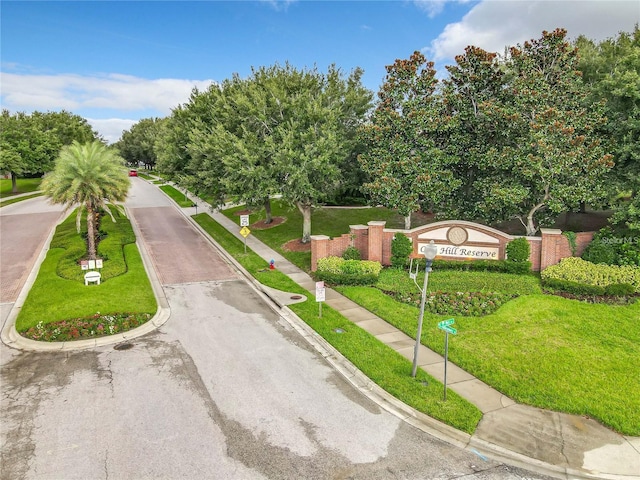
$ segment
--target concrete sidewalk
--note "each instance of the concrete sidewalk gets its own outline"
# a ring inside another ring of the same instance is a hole
[[[466,447],[480,454],[537,472],[560,478],[619,479],[640,479],[640,438],[622,436],[587,418],[520,405],[453,364],[449,361],[447,376],[448,387],[478,407],[484,415],[475,433],[464,441]],[[332,289],[327,289],[325,303],[408,359],[412,361],[415,340]],[[315,282],[310,276],[250,234],[246,241],[247,247],[267,261],[274,260],[276,268],[315,296]],[[420,346],[418,365],[425,371],[440,381],[444,382],[444,357],[424,346]],[[207,213],[230,232],[243,241],[238,225],[219,212],[212,211],[208,204],[195,199],[198,204],[198,211]],[[196,208],[186,208],[183,212],[189,216],[196,214]],[[451,443],[460,444],[461,436],[456,434]]]

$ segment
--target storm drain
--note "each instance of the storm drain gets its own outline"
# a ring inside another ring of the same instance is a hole
[[[134,347],[135,346],[131,343],[127,342],[123,343],[121,343],[114,346],[114,349],[120,351],[124,350],[128,350]]]

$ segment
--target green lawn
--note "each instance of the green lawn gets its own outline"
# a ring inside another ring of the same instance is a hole
[[[311,230],[311,234],[321,234],[336,237],[349,232],[349,225],[365,224],[372,220],[387,221],[387,228],[403,228],[405,219],[393,211],[383,207],[367,208],[338,208],[320,207],[313,209]],[[302,238],[302,217],[296,207],[291,206],[280,200],[274,199],[272,203],[272,217],[285,217],[285,222],[273,228],[261,229],[251,228],[251,234],[277,251],[301,269],[309,271],[311,263],[311,252],[292,252],[283,250],[282,246],[289,241]],[[245,210],[244,206],[225,209],[221,212],[238,224],[239,220],[237,212]],[[264,209],[260,209],[249,216],[252,224],[265,219]],[[416,217],[413,221],[412,226],[418,226],[420,220]]]
[[[35,191],[39,189],[42,178],[18,178],[17,181],[18,193],[12,193],[12,183],[11,179],[0,179],[0,198],[4,198],[9,197],[13,195],[26,193]]]
[[[22,196],[17,198],[5,197],[7,199],[0,202],[0,207],[2,207],[30,199],[44,195],[43,193],[34,193],[34,194]]]
[[[38,276],[16,320],[16,330],[23,331],[39,322],[50,323],[68,319],[93,315],[97,313],[106,314],[123,312],[142,313],[155,313],[157,306],[155,298],[138,250],[135,243],[127,243],[122,248],[113,250],[112,256],[119,250],[123,262],[115,259],[111,261],[126,264],[126,273],[107,279],[99,285],[85,286],[82,280],[64,279],[56,273],[67,250],[64,246],[69,244],[63,237],[69,234],[69,224],[74,224],[75,213],[71,213],[70,219],[57,227],[51,246],[59,245],[50,249],[39,271]],[[119,218],[118,222],[121,228],[126,227],[121,224],[129,221],[125,218]],[[110,261],[105,259],[105,271],[109,269],[106,264]]]
[[[163,185],[158,187],[164,192],[178,204],[181,208],[189,207],[193,206],[193,202],[186,197],[184,193],[178,190],[170,185]]]
[[[449,358],[462,368],[518,402],[553,410],[589,416],[624,434],[640,436],[640,317],[640,303],[624,306],[592,304],[541,294],[528,294],[510,301],[493,314],[482,317],[454,317],[458,334],[449,341]],[[419,308],[397,302],[377,289],[370,287],[337,287],[338,291],[415,338]],[[443,334],[435,325],[448,316],[438,316],[426,312],[421,342],[441,354],[444,349]],[[430,283],[440,284],[439,271],[430,274]],[[462,279],[473,272],[457,272]],[[463,283],[468,287],[470,280],[464,278]],[[485,277],[501,275],[493,273]]]
[[[423,371],[419,371],[415,379],[411,377],[411,362],[351,322],[336,311],[325,305],[322,312],[322,318],[318,318],[318,305],[308,292],[277,270],[268,270],[268,263],[249,249],[244,253],[243,243],[216,222],[208,214],[200,214],[193,217],[227,252],[233,256],[260,282],[270,287],[307,296],[306,302],[289,306],[294,312],[378,385],[400,400],[416,409],[467,433],[473,433],[481,417],[481,412],[473,405],[453,392],[448,390],[447,401],[443,401],[443,385]]]

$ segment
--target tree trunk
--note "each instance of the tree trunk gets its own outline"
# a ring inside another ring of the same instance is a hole
[[[405,230],[409,230],[411,227],[411,214],[404,216],[404,218]]]
[[[265,213],[266,217],[265,220],[265,224],[269,224],[273,222],[271,207],[270,199],[271,198],[267,197],[264,202]]]
[[[305,244],[310,242],[311,230],[311,203],[296,202],[296,205],[303,217],[303,233],[301,243]]]
[[[585,212],[586,214],[586,204],[583,200],[581,203],[580,201],[580,208],[579,212],[584,214]]]
[[[95,260],[96,256],[96,236],[95,213],[91,206],[87,206],[87,238],[88,254],[89,260]]]
[[[11,172],[12,189],[12,193],[18,193],[17,184],[17,177],[15,173],[13,172]]]

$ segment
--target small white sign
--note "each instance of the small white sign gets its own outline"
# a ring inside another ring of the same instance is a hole
[[[96,259],[96,268],[99,269],[103,268],[103,259]]]
[[[88,263],[88,268],[90,269],[94,269],[96,268],[95,261],[96,260],[89,260]]]
[[[249,226],[249,215],[241,215],[240,218],[240,226]]]
[[[325,291],[326,291],[323,280],[319,282],[316,282],[316,301],[319,302],[325,301]]]
[[[81,270],[88,270],[88,261],[84,260],[83,259],[80,263],[81,267]]]

